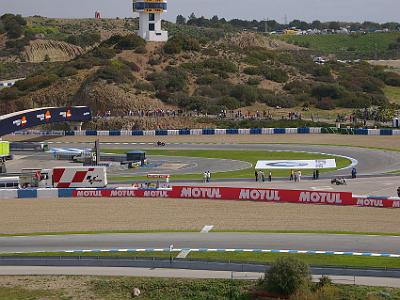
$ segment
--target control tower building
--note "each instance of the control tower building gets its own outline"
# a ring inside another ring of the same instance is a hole
[[[147,41],[164,42],[168,40],[168,32],[161,29],[161,21],[162,23],[161,14],[167,11],[167,0],[133,0],[133,12],[137,12],[139,15],[139,28],[138,35]]]

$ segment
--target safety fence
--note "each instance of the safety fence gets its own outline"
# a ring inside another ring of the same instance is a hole
[[[392,197],[362,196],[358,196],[348,192],[333,192],[302,190],[267,189],[247,188],[218,187],[175,186],[169,189],[148,189],[124,188],[86,189],[36,189],[2,190],[0,193],[0,199],[15,199],[38,198],[42,199],[71,198],[159,198],[192,199],[226,200],[245,201],[309,204],[317,204],[341,206],[354,206],[384,208],[400,208],[400,198]]]
[[[100,131],[92,130],[70,131],[49,131],[29,130],[16,132],[15,135],[29,135],[52,136],[177,136],[200,135],[270,135],[293,134],[334,134],[357,135],[368,135],[383,136],[400,135],[400,129],[373,129],[351,128],[326,128],[309,127],[305,128],[263,128],[241,129],[191,129],[169,130],[118,130]]]

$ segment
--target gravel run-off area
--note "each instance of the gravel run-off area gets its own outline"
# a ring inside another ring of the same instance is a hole
[[[316,205],[228,201],[136,198],[128,199],[110,199],[106,198],[84,199],[77,198],[65,200],[56,199],[52,200],[3,200],[0,204],[0,233],[7,234],[46,232],[108,231],[131,230],[200,230],[206,225],[215,225],[214,230],[313,230],[375,232],[397,232],[399,223],[398,210],[388,209]]]

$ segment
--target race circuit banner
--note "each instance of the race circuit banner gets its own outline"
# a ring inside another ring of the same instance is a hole
[[[125,188],[109,189],[78,189],[73,191],[73,197],[94,198],[98,197],[121,198],[163,198],[186,199],[234,200],[237,201],[247,201],[285,203],[314,204],[338,205],[373,207],[400,208],[400,200],[361,198],[354,198],[351,192],[327,192],[319,191],[297,190],[266,189],[248,188],[214,187],[176,186],[175,186],[171,189],[159,190],[146,190]]]
[[[296,170],[303,169],[332,169],[336,168],[336,159],[322,159],[320,160],[266,160],[258,161],[255,168],[257,170],[261,170],[292,169]]]

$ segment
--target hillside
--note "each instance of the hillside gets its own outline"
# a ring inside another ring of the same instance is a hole
[[[400,86],[400,76],[393,72],[386,72],[384,67],[374,66],[364,63],[344,64],[333,60],[321,66],[313,62],[313,57],[307,49],[257,33],[213,28],[203,28],[185,25],[165,24],[172,36],[168,43],[147,43],[132,33],[137,23],[135,19],[115,20],[60,20],[35,17],[21,22],[21,33],[18,38],[7,32],[2,35],[3,43],[0,43],[0,78],[7,79],[21,77],[27,78],[0,92],[0,114],[33,107],[52,105],[90,105],[95,115],[102,116],[111,112],[112,119],[99,118],[96,124],[89,125],[98,128],[141,128],[213,126],[214,121],[195,118],[196,116],[226,114],[242,118],[248,118],[248,111],[261,118],[280,117],[292,111],[307,115],[309,111],[324,115],[324,111],[331,112],[328,116],[336,118],[337,113],[350,114],[353,109],[363,109],[371,106],[388,108],[393,112],[397,107],[390,104],[384,93],[385,85]],[[389,117],[385,114],[381,119]]]

